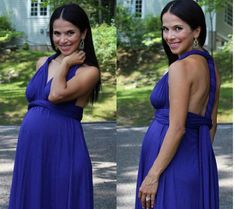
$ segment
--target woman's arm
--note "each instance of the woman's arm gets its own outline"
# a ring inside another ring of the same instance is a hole
[[[174,63],[169,70],[169,99],[170,103],[169,122],[169,127],[166,134],[159,153],[157,158],[154,163],[149,173],[154,176],[155,176],[157,180],[168,165],[174,156],[180,143],[182,137],[185,132],[185,123],[188,111],[190,92],[192,81],[190,77],[187,72],[186,66],[184,61]]]
[[[88,93],[94,88],[99,78],[99,71],[96,67],[90,66],[82,67],[78,70],[73,78],[68,81],[66,81],[66,76],[70,67],[75,64],[79,64],[83,62],[85,58],[85,54],[80,52],[76,52],[64,58],[60,66],[57,70],[57,72],[52,81],[50,93],[48,98],[49,100],[50,101],[54,103],[58,103],[75,99]]]
[[[217,116],[219,100],[220,88],[221,83],[217,67],[215,67],[216,77],[216,89],[215,100],[212,112],[212,123],[213,125],[210,131],[211,141],[213,144],[215,135],[217,128]]]
[[[158,181],[161,174],[166,168],[169,164],[173,158],[181,141],[182,136],[185,132],[185,123],[188,111],[190,92],[192,83],[192,79],[190,75],[190,71],[187,69],[187,65],[185,60],[174,62],[170,67],[169,72],[169,98],[170,102],[169,123],[169,127],[166,134],[159,153],[155,161],[148,174],[141,185],[140,190],[139,196],[141,199],[142,205],[145,204],[145,198],[148,194],[151,198],[151,208],[154,204],[154,199],[157,191]]]

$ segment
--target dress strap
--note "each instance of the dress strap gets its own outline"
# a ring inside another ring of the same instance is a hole
[[[213,58],[210,55],[206,50],[191,50],[186,52],[180,56],[179,56],[178,60],[181,60],[187,57],[188,56],[195,54],[203,56],[207,60],[208,64],[209,71],[210,75],[210,86],[209,99],[206,110],[205,117],[210,118],[211,118],[211,116],[215,100],[216,86],[216,82],[215,67]]]

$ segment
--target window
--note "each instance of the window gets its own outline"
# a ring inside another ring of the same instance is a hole
[[[224,20],[228,25],[232,26],[233,24],[233,8],[232,3],[227,3],[225,7],[225,11]]]
[[[46,0],[41,0],[40,9],[40,16],[47,16],[47,7]]]
[[[142,15],[142,0],[136,0],[135,5],[135,11],[136,17],[141,17]]]
[[[37,12],[38,8],[38,2],[32,1],[31,4],[31,16],[37,16],[38,14],[38,10]]]
[[[31,9],[30,14],[32,17],[39,16],[47,16],[48,14],[48,7],[46,1],[48,0],[31,0]]]

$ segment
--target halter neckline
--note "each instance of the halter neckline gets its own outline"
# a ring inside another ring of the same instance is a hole
[[[208,59],[211,58],[211,57],[208,52],[204,49],[202,50],[194,49],[189,51],[188,51],[179,56],[178,60],[181,60],[190,55],[196,54],[199,55],[203,56]]]

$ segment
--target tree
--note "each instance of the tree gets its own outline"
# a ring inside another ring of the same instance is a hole
[[[213,55],[214,47],[214,35],[213,33],[214,29],[213,20],[215,16],[216,12],[217,12],[224,8],[231,0],[198,0],[197,2],[202,6],[206,7],[205,8],[206,13],[210,14],[209,15],[210,27],[210,38],[211,44],[210,42],[211,48],[211,55]]]
[[[70,3],[77,3],[87,12],[89,16],[90,22],[94,25],[98,23],[100,24],[104,22],[110,24],[113,22],[115,10],[115,5],[116,1],[114,0],[70,0],[72,1],[64,0],[46,0],[42,3],[47,5],[48,4],[50,5],[52,10],[53,10],[57,7],[63,4]]]

